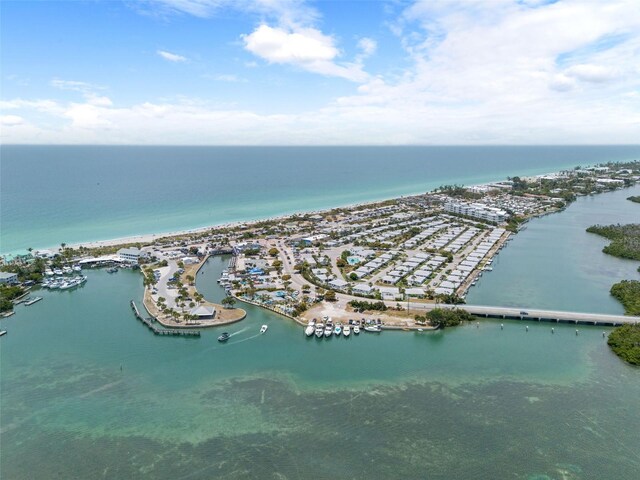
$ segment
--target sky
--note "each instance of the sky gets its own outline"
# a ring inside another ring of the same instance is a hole
[[[414,1],[180,0],[79,1],[0,1],[0,143],[7,144],[275,145],[640,144],[640,2],[636,0],[448,0]]]

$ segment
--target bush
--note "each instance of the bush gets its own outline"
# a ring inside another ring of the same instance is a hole
[[[456,309],[443,309],[437,308],[428,312],[425,316],[430,323],[432,325],[439,328],[443,328],[451,326],[457,326],[463,321],[471,321],[475,318],[471,314],[464,310]]]
[[[628,324],[617,328],[610,333],[607,343],[610,346],[614,353],[625,361],[634,365],[640,365],[640,325],[634,325]]]
[[[611,286],[610,294],[622,303],[625,309],[625,314],[630,315],[640,315],[640,281],[634,280],[625,280]]]
[[[389,308],[382,301],[376,302],[361,301],[353,300],[348,303],[354,310],[358,312],[371,311],[385,311]]]

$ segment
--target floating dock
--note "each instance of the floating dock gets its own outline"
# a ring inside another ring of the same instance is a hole
[[[44,298],[42,297],[35,297],[35,298],[24,302],[25,307],[26,306],[30,306],[42,300]]]
[[[199,330],[187,329],[169,329],[161,328],[157,327],[154,323],[155,319],[151,317],[143,317],[140,313],[137,306],[133,300],[131,300],[130,303],[132,309],[137,319],[147,326],[155,335],[172,336],[184,336],[199,337],[201,334]]]

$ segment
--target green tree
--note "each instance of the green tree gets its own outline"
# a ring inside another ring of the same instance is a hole
[[[226,296],[221,302],[222,305],[226,308],[233,308],[236,302],[235,298],[234,298],[230,296]]]

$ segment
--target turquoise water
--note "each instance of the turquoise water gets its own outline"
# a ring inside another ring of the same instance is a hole
[[[552,336],[549,325],[531,325],[527,334],[522,323],[506,321],[503,331],[495,321],[424,334],[399,332],[326,340],[304,337],[302,329],[286,319],[247,305],[248,319],[225,329],[234,334],[226,345],[215,341],[220,329],[205,332],[199,339],[155,337],[133,317],[127,301],[142,295],[141,278],[134,272],[88,271],[88,284],[74,292],[41,292],[44,300],[30,307],[19,306],[17,314],[1,323],[10,333],[0,340],[0,441],[0,477],[10,479],[55,478],[75,479],[102,478],[180,479],[241,478],[396,478],[635,479],[640,465],[640,416],[640,380],[637,369],[625,365],[609,352],[600,328],[581,327],[577,337],[573,327],[558,325]],[[213,258],[197,277],[198,286],[208,299],[219,300],[223,294],[215,280],[227,261]],[[262,323],[270,325],[265,336],[257,333]]]
[[[41,248],[150,233],[159,233],[336,206],[427,191],[443,184],[472,184],[503,179],[508,176],[534,174],[605,161],[640,158],[640,146],[564,147],[219,147],[4,146],[0,147],[0,253],[9,253],[30,248]]]
[[[484,273],[478,284],[468,292],[467,301],[471,304],[514,306],[587,312],[623,314],[625,308],[609,294],[610,286],[623,279],[639,279],[638,268],[640,262],[621,259],[602,253],[602,248],[610,242],[599,236],[587,233],[586,228],[594,224],[640,223],[640,205],[627,201],[627,197],[640,194],[640,184],[631,188],[580,198],[561,213],[549,215],[529,222],[526,229],[518,233],[493,261],[493,271]]]

